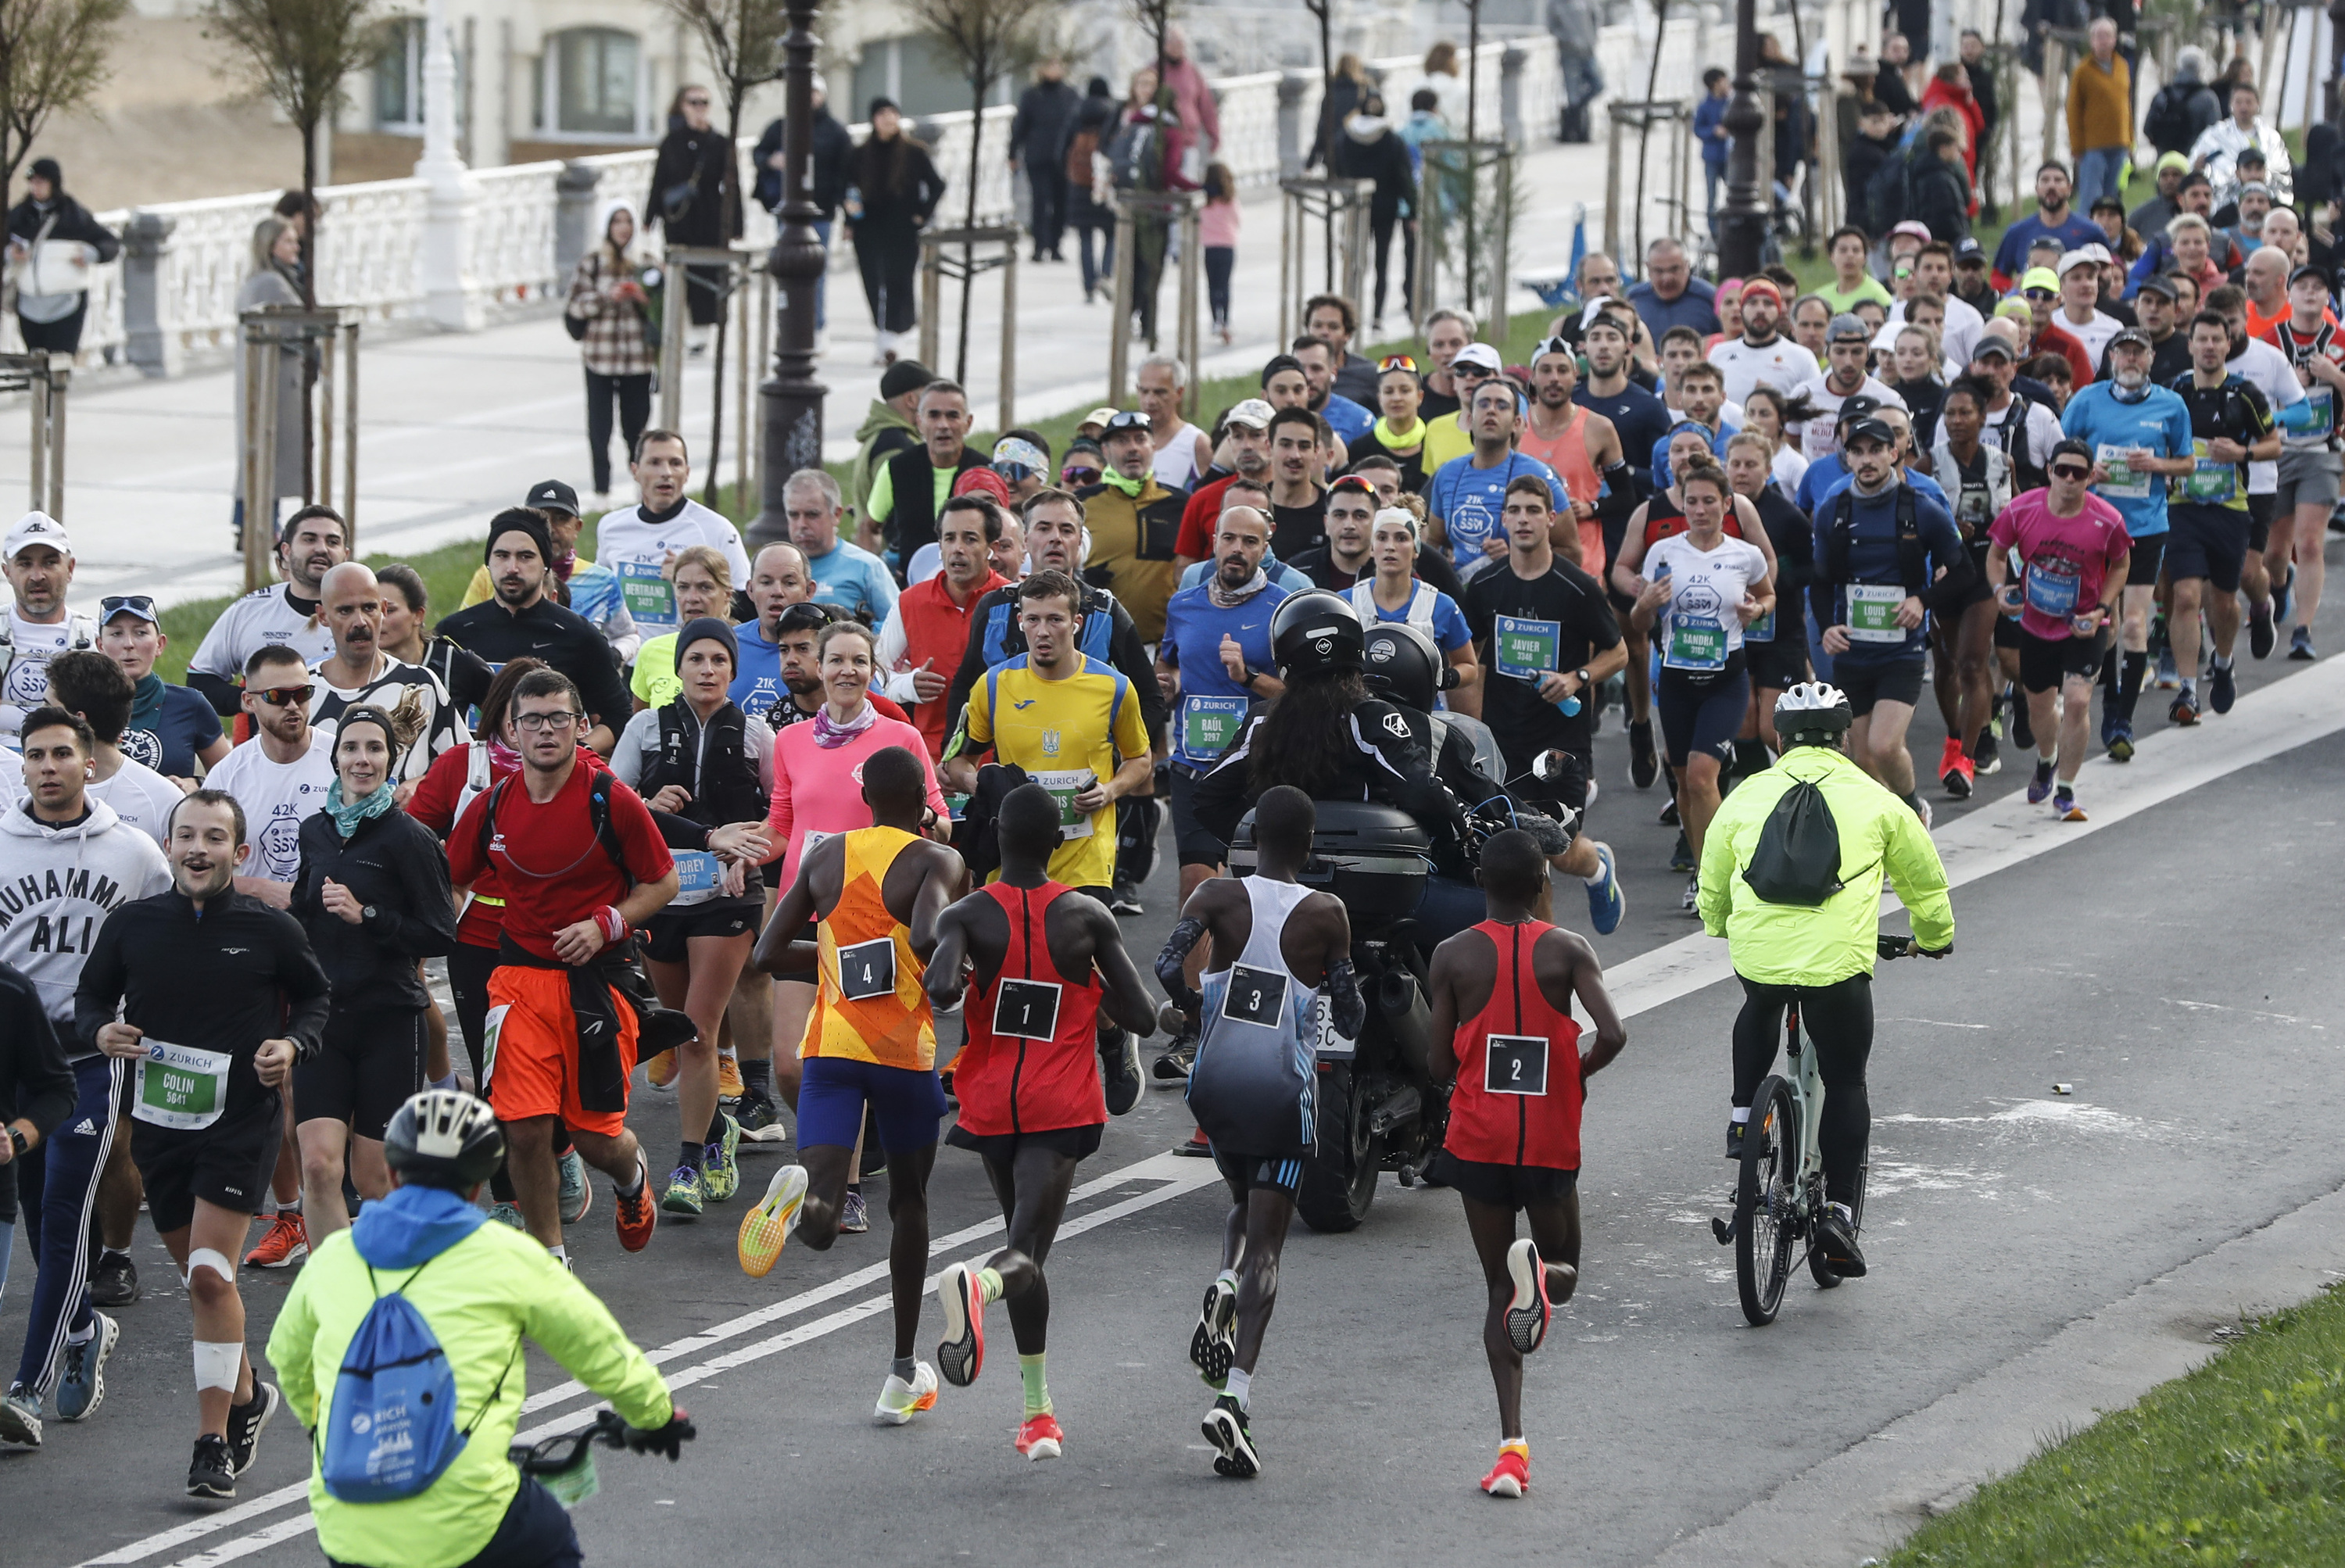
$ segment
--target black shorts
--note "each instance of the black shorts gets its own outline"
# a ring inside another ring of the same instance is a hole
[[[1514,1211],[1566,1201],[1574,1194],[1578,1170],[1462,1160],[1445,1148],[1437,1151],[1428,1169],[1433,1177],[1472,1201]]]
[[[1924,657],[1919,653],[1887,660],[1857,662],[1842,655],[1833,662],[1833,683],[1848,697],[1853,717],[1864,717],[1880,702],[1896,702],[1913,706],[1918,703],[1924,683]]]
[[[2270,529],[2277,512],[2278,495],[2275,492],[2267,494],[2249,494],[2247,498],[2249,521],[2248,542],[2249,550],[2260,553],[2268,548]]]
[[[1751,686],[1741,658],[1730,657],[1726,671],[1703,680],[1664,667],[1655,690],[1654,698],[1670,766],[1682,769],[1697,752],[1723,760],[1749,716]]]
[[[1987,541],[1982,539],[1969,543],[1968,547],[1973,571],[1969,585],[1955,604],[1934,614],[1942,615],[1950,620],[1958,618],[1963,612],[1974,605],[1991,600],[1995,596],[1986,580],[1985,562],[1990,547]]]
[[[1304,1163],[1301,1157],[1283,1157],[1224,1152],[1217,1148],[1213,1153],[1214,1164],[1235,1200],[1243,1202],[1252,1189],[1264,1188],[1284,1193],[1291,1201],[1298,1196]]]
[[[198,1131],[167,1128],[133,1118],[132,1155],[145,1187],[149,1216],[159,1235],[183,1229],[191,1223],[198,1198],[235,1213],[255,1215],[269,1194],[283,1132],[283,1101],[276,1093],[266,1093],[256,1102]]]
[[[2019,645],[2020,683],[2024,690],[2033,693],[2057,689],[2066,678],[2093,679],[2099,673],[2108,647],[2108,634],[2106,627],[2090,636],[2046,639],[2022,627]]]
[[[1810,666],[1804,636],[1786,638],[1780,636],[1772,641],[1745,644],[1744,652],[1747,658],[1751,682],[1754,689],[1781,691],[1809,678]]]
[[[668,909],[654,915],[647,928],[646,956],[655,962],[680,963],[687,960],[689,940],[695,938],[730,938],[759,932],[764,911],[763,900],[721,899],[680,909]]]
[[[393,1115],[421,1087],[424,1064],[424,1019],[421,1009],[384,1008],[331,1012],[326,1024],[320,1054],[295,1065],[293,1082],[297,1119],[347,1122],[355,1135],[381,1141]]]
[[[947,1134],[944,1141],[950,1145],[977,1153],[989,1163],[1007,1166],[1012,1163],[1023,1146],[1041,1146],[1069,1159],[1080,1161],[1097,1152],[1102,1140],[1104,1124],[999,1135],[978,1135],[957,1124]]]
[[[2226,508],[2184,505],[2171,508],[2167,559],[2174,581],[2205,578],[2218,593],[2236,593],[2239,587],[2247,554],[2252,546],[2252,526],[2246,514]]]
[[[1173,763],[1170,789],[1172,820],[1179,864],[1183,867],[1194,865],[1219,866],[1226,860],[1227,850],[1222,840],[1201,825],[1195,815],[1193,799],[1203,775],[1193,772],[1186,764]]]
[[[2015,650],[2021,647],[2021,626],[2018,617],[2006,616],[1998,612],[1994,626],[1993,646],[1999,650]]]
[[[2157,582],[2167,554],[2170,534],[2159,534],[2132,539],[2127,586],[2152,586]]]

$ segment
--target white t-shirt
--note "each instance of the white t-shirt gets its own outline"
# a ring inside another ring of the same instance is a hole
[[[2227,366],[2263,392],[2274,412],[2303,400],[2306,395],[2287,356],[2275,346],[2259,338],[2249,338],[2242,351],[2228,360]],[[2277,493],[2277,460],[2251,461],[2249,465],[2249,493],[2255,495]]]
[[[2055,314],[2053,324],[2075,338],[2082,346],[2088,361],[2096,365],[2109,341],[2121,329],[2122,323],[2106,313],[2095,309],[2087,321],[2079,323],[2070,320],[2064,305]]]
[[[1649,582],[1668,578],[1671,594],[1656,623],[1655,640],[1661,652],[1663,667],[1699,676],[1715,674],[1744,642],[1744,626],[1737,606],[1767,579],[1766,556],[1750,542],[1724,535],[1708,553],[1697,548],[1687,535],[1680,533],[1652,545],[1644,556],[1643,573]]]
[[[1868,395],[1885,404],[1907,410],[1905,400],[1891,387],[1868,374],[1854,392],[1843,394],[1830,391],[1828,372],[1803,383],[1793,395],[1804,394],[1819,412],[1802,427],[1801,443],[1802,453],[1812,462],[1839,451],[1837,423],[1838,412],[1848,396]]]
[[[238,802],[246,817],[246,840],[254,849],[238,873],[289,884],[297,880],[299,864],[299,833],[303,819],[325,807],[333,777],[330,738],[313,730],[310,752],[297,762],[281,764],[269,759],[258,738],[237,746],[205,777],[206,787],[228,791]]]
[[[1959,367],[1966,366],[1985,325],[1984,319],[1974,307],[1951,294],[1944,302],[1944,315],[1940,342],[1945,358]],[[1893,351],[1896,334],[1905,323],[1906,301],[1899,300],[1892,305],[1887,320],[1872,344],[1874,350],[1886,353]]]
[[[103,781],[92,780],[85,788],[89,798],[105,801],[126,825],[139,829],[160,845],[167,841],[169,811],[184,796],[179,788],[165,776],[126,756],[113,777]]]
[[[728,563],[735,588],[746,586],[751,566],[737,528],[725,517],[687,497],[678,514],[662,524],[645,520],[640,505],[606,513],[597,525],[595,562],[618,575],[624,604],[645,639],[680,629],[672,585],[660,573],[668,555],[696,545],[716,547]]]
[[[0,678],[0,733],[17,735],[25,713],[46,703],[47,686],[46,665],[54,656],[72,649],[76,619],[83,619],[69,610],[56,625],[26,621],[11,602],[6,610],[6,627],[15,650],[5,677]]]
[[[188,665],[188,670],[241,683],[249,656],[267,646],[288,646],[299,653],[305,665],[312,665],[334,653],[331,631],[315,617],[315,607],[303,609],[290,602],[289,584],[278,584],[248,595],[231,603],[213,624]]]
[[[339,729],[340,718],[350,708],[364,704],[384,708],[396,723],[413,732],[391,772],[395,782],[419,780],[442,753],[470,739],[469,730],[437,676],[425,667],[386,657],[383,668],[371,682],[354,689],[331,686],[321,665],[311,667],[316,687],[310,705],[311,724],[330,741]]]
[[[1152,472],[1158,482],[1169,490],[1186,492],[1193,486],[1198,473],[1195,463],[1195,443],[1203,432],[1183,420],[1155,453],[1152,461]]]
[[[1771,473],[1773,480],[1788,499],[1796,499],[1799,487],[1810,465],[1810,460],[1801,453],[1793,450],[1788,445],[1779,445],[1771,464]]]
[[[1724,340],[1709,350],[1708,361],[1721,370],[1726,399],[1738,404],[1746,400],[1752,388],[1764,384],[1788,395],[1794,389],[1816,378],[1822,371],[1812,352],[1797,341],[1780,334],[1765,347],[1754,347],[1741,339]]]
[[[10,744],[0,740],[0,810],[13,809],[25,798],[25,789],[23,779],[23,762],[21,752]]]

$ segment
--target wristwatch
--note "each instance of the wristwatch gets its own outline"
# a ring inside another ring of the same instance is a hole
[[[1243,679],[1238,683],[1244,688],[1250,691],[1254,690],[1259,678],[1260,672],[1248,666]]]
[[[7,1130],[12,1151],[12,1158],[19,1158],[25,1155],[30,1145],[25,1135],[21,1128],[12,1125]]]
[[[361,911],[362,922],[371,922],[376,919],[378,911],[377,907],[371,904],[362,905]]]
[[[1582,667],[1574,672],[1579,684],[1579,690],[1587,688],[1590,683],[1589,672],[1587,667]]]

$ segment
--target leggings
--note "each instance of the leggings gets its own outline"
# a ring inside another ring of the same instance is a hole
[[[1853,1207],[1860,1194],[1870,1123],[1865,1069],[1874,1031],[1870,973],[1860,972],[1828,986],[1814,987],[1761,984],[1740,976],[1746,998],[1733,1028],[1733,1105],[1749,1108],[1761,1081],[1775,1063],[1782,1037],[1785,1004],[1798,1001],[1804,1037],[1814,1051],[1826,1093],[1818,1133],[1829,1199]]]
[[[1231,313],[1231,285],[1234,262],[1234,247],[1214,246],[1203,248],[1203,255],[1208,287],[1211,318],[1215,328],[1227,329]]]
[[[1391,242],[1396,226],[1401,229],[1404,244],[1404,268],[1399,292],[1405,310],[1412,300],[1416,245],[1416,230],[1414,221],[1402,221],[1396,216],[1372,219],[1372,239],[1375,259],[1375,276],[1372,320],[1382,321],[1387,292],[1387,269]]]
[[[917,325],[916,274],[921,251],[917,229],[876,231],[858,226],[854,234],[857,260],[875,328],[887,333],[906,333]]]
[[[628,375],[606,375],[586,369],[587,431],[594,489],[599,495],[610,492],[613,469],[608,447],[613,431],[613,409],[615,402],[620,429],[629,458],[650,417],[654,377],[649,373]]]
[[[38,1268],[15,1383],[36,1394],[46,1394],[69,1333],[87,1330],[94,1319],[86,1283],[95,1197],[115,1135],[117,1095],[125,1070],[116,1059],[94,1055],[71,1064],[77,1087],[75,1106],[36,1153],[19,1167],[21,1209],[30,1251]]]

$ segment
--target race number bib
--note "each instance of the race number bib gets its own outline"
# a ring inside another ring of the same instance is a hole
[[[2182,494],[2188,501],[2207,504],[2228,504],[2237,494],[2238,467],[2236,463],[2216,460],[2208,454],[2208,442],[2202,438],[2194,440],[2194,468],[2181,482]]]
[[[1050,1042],[1055,1035],[1062,991],[1061,984],[1032,979],[1000,979],[996,989],[992,1026],[995,1035]]]
[[[1776,610],[1771,606],[1766,612],[1751,622],[1745,629],[1744,637],[1746,642],[1771,643],[1775,637]]]
[[[897,988],[896,944],[892,938],[879,938],[838,949],[838,960],[841,997],[851,1002],[894,995]]]
[[[1495,617],[1493,634],[1493,665],[1498,674],[1532,680],[1557,669],[1561,629],[1559,622],[1500,615]]]
[[[1664,667],[1694,672],[1714,672],[1723,668],[1728,657],[1726,628],[1717,621],[1696,617],[1671,616],[1664,657]]]
[[[2074,617],[2080,597],[2080,578],[2074,569],[2063,564],[2031,562],[2025,575],[2025,599],[2026,606],[2044,617],[2065,622]]]
[[[2153,477],[2150,473],[2135,470],[2127,461],[2126,453],[2131,449],[2105,443],[2098,444],[2096,456],[2108,475],[2105,482],[2094,488],[2105,499],[2123,498],[2146,499],[2149,496]]]
[[[623,604],[646,637],[677,630],[678,623],[673,584],[662,575],[660,564],[648,561],[623,561],[615,565]]]
[[[1847,589],[1849,638],[1853,642],[1874,643],[1902,643],[1908,637],[1908,631],[1897,624],[1896,614],[1907,596],[1902,585],[1850,585]]]
[[[1218,758],[1242,729],[1249,700],[1236,696],[1191,696],[1183,698],[1181,727],[1182,751],[1186,759],[1203,763]]]
[[[132,1115],[137,1119],[163,1127],[188,1131],[204,1129],[218,1121],[225,1106],[227,1079],[233,1058],[228,1054],[174,1044],[151,1039],[145,1041],[147,1054],[138,1061]]]
[[[1545,1096],[1547,1090],[1549,1042],[1548,1037],[1497,1035],[1487,1036],[1484,1091],[1495,1095]]]
[[[1062,840],[1084,839],[1093,836],[1094,827],[1091,814],[1076,809],[1073,799],[1096,782],[1095,774],[1089,769],[1053,771],[1030,771],[1030,781],[1041,785],[1059,802],[1061,817],[1061,834]]]
[[[709,851],[675,850],[672,854],[679,880],[678,895],[715,891],[722,879],[722,868],[717,857]]]
[[[509,1012],[510,1004],[500,1004],[490,1009],[484,1017],[482,1056],[481,1074],[482,1086],[477,1092],[486,1099],[501,1037],[502,1026]]]
[[[1284,1019],[1288,977],[1282,972],[1261,970],[1241,964],[1233,966],[1223,1001],[1221,1016],[1234,1022],[1264,1027],[1278,1027]]]

